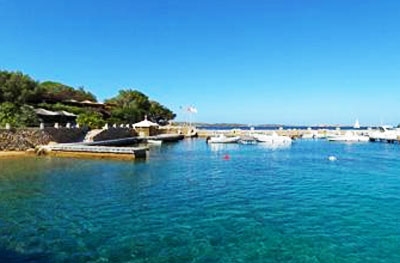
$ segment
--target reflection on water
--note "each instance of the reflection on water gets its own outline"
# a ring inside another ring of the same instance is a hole
[[[216,144],[210,143],[212,144],[208,144],[208,145],[211,150],[212,151],[216,152],[232,150],[236,150],[245,148],[250,147],[250,145],[246,145],[234,143],[214,143]],[[273,150],[285,149],[290,148],[292,144],[291,142],[283,141],[273,141],[269,142],[258,142],[257,145],[262,148]]]
[[[260,146],[266,148],[274,150],[281,149],[285,149],[291,147],[291,144],[293,143],[286,141],[280,141],[282,142],[276,141],[272,141],[270,142],[265,142],[259,143]]]
[[[212,144],[208,144],[211,150],[216,152],[221,151],[231,150],[235,150],[239,149],[240,145],[235,143],[210,143]]]

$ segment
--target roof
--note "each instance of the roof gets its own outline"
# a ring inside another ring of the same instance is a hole
[[[34,109],[35,113],[39,115],[50,116],[65,116],[72,117],[76,117],[78,116],[74,114],[66,111],[58,111],[58,112],[46,110],[47,109],[37,108],[39,109]]]
[[[134,127],[139,127],[146,128],[160,126],[156,123],[152,122],[148,120],[147,121],[147,116],[145,116],[145,119],[143,121],[133,124]]]
[[[97,105],[105,105],[103,103],[95,102],[88,100],[83,100],[85,101],[81,101],[80,104],[84,104]]]
[[[38,109],[36,109],[34,110],[36,114],[40,115],[53,116],[59,115],[59,113],[47,110],[40,108]]]
[[[66,111],[59,111],[58,113],[62,114],[61,115],[73,117],[77,117],[78,116],[74,114]]]
[[[89,100],[85,100],[80,102],[83,104],[95,104],[95,103]]]

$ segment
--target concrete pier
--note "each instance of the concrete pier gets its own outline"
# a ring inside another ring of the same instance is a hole
[[[119,147],[97,146],[78,145],[64,144],[60,144],[54,145],[43,146],[38,150],[38,154],[49,154],[54,156],[69,157],[84,157],[101,158],[124,159],[142,159],[147,157],[148,147]]]

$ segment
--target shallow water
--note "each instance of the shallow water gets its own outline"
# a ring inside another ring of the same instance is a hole
[[[371,143],[351,144],[331,143],[324,141],[295,141],[291,147],[275,148],[259,145],[209,145],[200,140],[188,140],[151,149],[148,161],[135,162],[46,158],[0,159],[0,262],[238,262],[400,262],[400,145]],[[337,156],[337,161],[329,161],[328,156]]]

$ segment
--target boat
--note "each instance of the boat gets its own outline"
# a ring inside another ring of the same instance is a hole
[[[253,135],[258,142],[263,143],[291,143],[292,141],[292,140],[289,136],[285,136],[279,135],[275,132],[274,131],[271,135],[263,134],[255,134]]]
[[[228,137],[223,134],[219,134],[219,135],[211,137],[207,137],[206,142],[209,143],[236,143],[240,140],[240,136],[238,136]]]
[[[327,139],[329,141],[334,141],[351,142],[366,142],[370,140],[369,136],[356,134],[355,132],[351,131],[347,131],[345,134],[335,135],[328,136]]]
[[[316,137],[315,133],[313,132],[311,133],[305,133],[300,137],[303,139],[315,139]]]
[[[252,145],[257,144],[257,140],[252,136],[242,136],[238,142],[238,143],[248,145]]]
[[[162,142],[162,140],[158,140],[148,139],[147,142],[149,145],[162,145],[163,140]]]
[[[400,135],[400,129],[393,128],[393,126],[385,125],[381,126],[379,126],[377,131],[373,132],[371,132],[369,136],[370,136],[371,141],[381,141],[394,142],[394,141],[399,139]]]
[[[360,129],[360,125],[358,119],[356,119],[355,124],[353,126],[354,129]]]
[[[184,135],[186,139],[187,138],[194,138],[198,137],[198,133],[196,128],[195,127],[193,128],[188,128],[188,130],[186,134]]]

